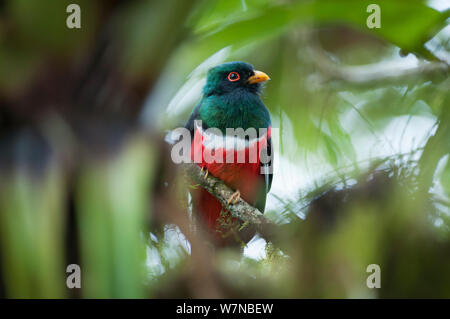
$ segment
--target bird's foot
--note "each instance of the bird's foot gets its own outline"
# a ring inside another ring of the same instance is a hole
[[[206,179],[207,178],[209,173],[208,169],[207,169],[203,166],[202,165],[201,170],[202,173],[205,172],[204,178]]]
[[[228,199],[227,204],[228,206],[230,203],[234,205],[235,204],[239,201],[240,197],[240,192],[238,189],[236,192],[232,194],[230,198]]]

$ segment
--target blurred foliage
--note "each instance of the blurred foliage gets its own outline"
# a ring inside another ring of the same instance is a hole
[[[449,9],[437,10],[424,0],[380,0],[382,28],[368,30],[366,9],[371,0],[300,0],[96,1],[0,0],[0,297],[37,298],[256,297],[364,297],[450,297],[450,151]],[[203,242],[182,197],[184,175],[170,162],[168,147],[161,142],[165,131],[184,124],[191,109],[200,98],[206,70],[213,65],[232,60],[246,60],[271,76],[262,98],[272,113],[273,125],[281,130],[273,188],[268,200],[267,216],[279,224],[279,236],[272,243],[256,237],[243,252],[223,250],[213,254],[195,248]],[[68,29],[65,25],[67,4],[76,2],[81,8],[82,29]],[[65,267],[73,263],[81,265],[82,289],[67,289]],[[373,263],[381,265],[382,289],[368,289],[366,266]],[[248,251],[258,251],[258,258]]]

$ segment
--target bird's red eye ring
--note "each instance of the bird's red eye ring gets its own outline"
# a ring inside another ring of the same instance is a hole
[[[234,82],[239,80],[240,78],[239,74],[236,72],[232,72],[228,74],[228,79],[230,82]]]

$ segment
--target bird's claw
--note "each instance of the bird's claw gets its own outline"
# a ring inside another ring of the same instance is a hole
[[[227,203],[228,206],[230,203],[234,205],[235,204],[239,201],[240,197],[240,191],[238,190],[235,192],[234,192],[228,200]]]
[[[205,169],[204,165],[203,167],[202,165],[201,170],[202,174],[205,170],[205,173],[204,178],[206,179],[207,178],[209,173],[208,169]]]

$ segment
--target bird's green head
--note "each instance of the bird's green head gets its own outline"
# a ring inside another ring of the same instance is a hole
[[[204,96],[219,95],[241,91],[246,91],[257,94],[260,92],[262,82],[270,79],[268,75],[263,72],[254,70],[253,66],[245,62],[230,62],[228,63],[224,63],[209,70],[207,74],[207,81],[203,90]]]

